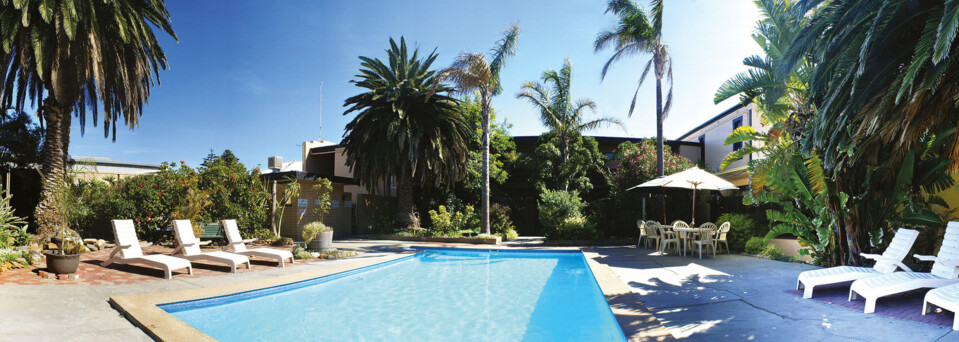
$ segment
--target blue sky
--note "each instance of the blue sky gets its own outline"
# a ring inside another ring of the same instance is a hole
[[[350,116],[343,116],[343,101],[360,90],[348,82],[358,72],[360,55],[384,58],[389,38],[403,36],[425,53],[437,49],[436,69],[444,67],[461,51],[486,52],[510,24],[519,21],[521,30],[516,56],[508,61],[501,75],[504,93],[492,101],[499,120],[512,122],[512,135],[538,135],[544,130],[530,104],[514,97],[525,80],[538,80],[544,70],[561,67],[564,58],[570,58],[573,68],[573,96],[591,98],[598,103],[600,115],[622,118],[629,131],[613,128],[595,130],[591,135],[643,137],[655,135],[655,91],[651,76],[642,88],[634,116],[626,118],[630,100],[647,57],[636,57],[616,65],[601,83],[600,70],[612,52],[593,53],[592,43],[597,33],[613,26],[614,16],[604,14],[605,1],[488,0],[475,2],[423,1],[207,1],[171,0],[168,5],[179,42],[163,37],[162,43],[172,68],[160,73],[162,85],[155,88],[137,129],[118,131],[116,143],[102,137],[100,128],[87,127],[87,134],[81,138],[79,127],[74,125],[70,151],[72,155],[109,157],[123,161],[150,163],[184,160],[195,166],[213,149],[217,153],[230,148],[247,166],[265,165],[267,157],[280,154],[286,160],[300,159],[300,142],[320,138],[339,142]],[[740,63],[744,57],[761,52],[750,37],[759,13],[751,1],[679,0],[665,2],[664,37],[674,61],[674,107],[664,126],[665,138],[675,138],[735,103],[735,98],[714,106],[712,98],[720,83],[746,68]]]

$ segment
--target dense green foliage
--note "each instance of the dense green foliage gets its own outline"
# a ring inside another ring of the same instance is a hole
[[[27,244],[31,234],[27,233],[27,225],[24,219],[15,215],[13,208],[10,203],[12,198],[6,191],[0,190],[0,248],[6,248],[14,246],[19,246]]]
[[[538,204],[538,218],[547,239],[556,240],[567,240],[590,239],[596,237],[595,226],[583,213],[584,205],[577,191],[545,190],[540,193],[540,200]]]
[[[479,230],[479,218],[474,211],[472,206],[467,205],[460,211],[448,211],[445,206],[440,206],[435,210],[430,210],[429,215],[432,222],[432,226],[429,232],[433,236],[454,237],[458,237],[462,235],[462,231],[466,230],[475,231]]]
[[[539,139],[539,143],[533,153],[520,156],[518,163],[530,176],[529,182],[533,184],[538,189],[547,189],[577,191],[587,191],[594,188],[588,175],[591,172],[602,172],[605,159],[604,155],[599,152],[596,140],[591,137],[583,137],[577,134],[571,136],[569,141],[565,158],[560,147],[562,143],[560,138],[551,132],[546,132]]]
[[[615,189],[623,191],[631,187],[653,179],[657,177],[657,166],[655,141],[650,138],[638,143],[625,142],[619,145],[614,154],[614,158],[618,164],[610,173],[611,184]],[[677,154],[667,151],[664,155],[664,175],[670,175],[688,169],[695,166],[691,161]]]
[[[747,214],[731,213],[725,213],[720,216],[716,222],[717,226],[725,222],[730,222],[730,230],[727,236],[727,240],[730,250],[736,252],[744,250],[746,242],[753,237],[764,237],[769,231],[764,227],[759,227],[754,219]]]
[[[495,203],[490,206],[491,233],[495,235],[500,235],[503,240],[511,240],[518,237],[515,226],[510,217],[510,207]]]
[[[164,163],[158,173],[121,179],[79,181],[71,188],[70,195],[77,205],[69,208],[65,216],[69,224],[85,237],[113,239],[110,219],[133,219],[140,238],[149,241],[158,241],[169,237],[169,232],[162,228],[170,227],[175,219],[201,219],[202,223],[215,222],[224,219],[236,219],[242,235],[246,237],[263,235],[259,231],[268,227],[267,204],[268,195],[261,185],[258,169],[248,170],[227,150],[220,156],[209,156],[200,168],[192,169],[184,164]]]
[[[744,252],[751,254],[757,255],[761,253],[765,248],[768,243],[761,237],[752,237],[744,244]]]
[[[401,228],[409,227],[414,219],[413,186],[436,187],[452,186],[465,175],[470,139],[470,128],[459,110],[457,100],[443,94],[453,89],[437,82],[430,68],[437,57],[434,51],[425,58],[420,58],[416,49],[409,55],[405,40],[402,36],[399,45],[391,38],[387,61],[360,56],[362,68],[352,83],[364,92],[345,100],[346,114],[357,113],[352,121],[348,123],[341,143],[349,166],[355,179],[370,190],[382,187],[382,181],[394,178],[397,184],[398,201],[396,223]]]

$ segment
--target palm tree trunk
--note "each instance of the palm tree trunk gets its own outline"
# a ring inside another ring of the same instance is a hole
[[[63,182],[65,173],[64,154],[65,148],[63,138],[63,131],[64,118],[71,115],[72,107],[55,105],[52,101],[48,99],[43,110],[43,120],[46,124],[42,166],[43,170],[43,181],[41,199],[35,210],[34,216],[38,227],[38,235],[42,241],[47,241],[51,237],[55,236],[58,230],[65,224],[58,202],[58,188]]]
[[[404,170],[398,185],[397,194],[397,206],[396,221],[397,227],[403,229],[408,228],[412,225],[414,220],[413,215],[414,210],[413,205],[413,179],[409,170]]]
[[[483,234],[490,234],[489,195],[490,190],[489,175],[489,170],[490,138],[489,134],[490,126],[490,96],[484,93],[482,96],[482,123],[483,127],[482,140],[483,147],[482,158],[481,203],[481,230]]]
[[[656,120],[657,140],[656,144],[657,162],[657,176],[660,177],[664,176],[664,160],[663,151],[664,147],[663,134],[663,117],[662,98],[661,79],[657,76],[656,83]],[[660,206],[662,209],[665,217],[666,208],[665,205],[665,197],[662,193],[659,197]],[[663,224],[666,224],[665,219],[664,220]]]
[[[71,129],[72,113],[72,107],[70,107],[71,111],[62,116],[62,121],[60,129],[61,139],[63,166],[63,179],[66,180],[69,175],[70,162],[69,153],[70,133]]]
[[[560,140],[560,147],[561,161],[560,165],[565,165],[568,160],[569,154],[569,141],[568,136],[564,134]],[[560,186],[564,191],[568,191],[569,181],[567,177],[560,176],[558,179],[561,182]]]

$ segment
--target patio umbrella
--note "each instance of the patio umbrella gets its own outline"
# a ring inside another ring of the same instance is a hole
[[[697,190],[730,190],[739,189],[735,185],[723,179],[697,167],[693,167],[684,171],[667,176],[654,179],[639,185],[632,187],[626,190],[644,187],[678,188],[693,189],[692,223],[695,224],[695,197]]]

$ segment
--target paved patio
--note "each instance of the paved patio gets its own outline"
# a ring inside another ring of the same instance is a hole
[[[594,247],[602,257],[601,262],[610,266],[662,323],[674,337],[691,341],[740,340],[767,341],[959,341],[959,332],[954,332],[948,327],[893,318],[888,315],[862,314],[861,306],[849,308],[829,304],[816,300],[804,300],[794,292],[798,272],[815,268],[810,265],[776,261],[740,255],[720,255],[716,258],[698,259],[694,257],[658,256],[651,250],[631,247]],[[914,295],[879,301],[877,307],[896,304],[897,300],[914,301]],[[921,305],[891,315],[920,315]],[[951,325],[952,313],[936,314],[944,317]]]

